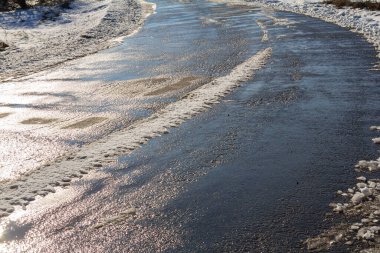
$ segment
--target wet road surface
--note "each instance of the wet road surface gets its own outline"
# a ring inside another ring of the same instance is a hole
[[[63,66],[27,77],[15,82],[2,83],[0,87],[0,139],[2,144],[0,150],[0,181],[10,180],[60,159],[84,144],[92,142],[112,132],[129,126],[134,122],[150,115],[169,103],[176,100],[185,93],[207,82],[212,78],[225,75],[234,67],[254,54],[262,47],[260,39],[261,30],[253,20],[265,17],[259,9],[224,8],[220,5],[209,3],[191,3],[163,2],[158,5],[157,13],[149,18],[142,29],[119,46],[67,63]]]
[[[3,228],[1,249],[5,251],[49,252],[53,251],[66,252],[239,252],[304,252],[301,241],[320,232],[326,226],[340,221],[328,219],[323,221],[330,202],[335,200],[335,190],[348,188],[354,183],[355,173],[352,167],[359,160],[373,157],[378,152],[370,141],[369,125],[380,125],[379,113],[380,103],[379,72],[370,70],[377,61],[375,51],[363,38],[337,26],[294,14],[280,12],[273,15],[295,22],[291,25],[282,27],[267,22],[269,41],[257,42],[273,48],[272,58],[253,80],[245,83],[211,109],[170,130],[169,134],[153,139],[128,156],[120,156],[117,164],[90,174],[67,188],[33,202],[26,210],[17,210]],[[211,6],[216,9],[227,8],[222,5]],[[345,248],[334,249],[345,252]],[[195,66],[194,73],[199,74]]]

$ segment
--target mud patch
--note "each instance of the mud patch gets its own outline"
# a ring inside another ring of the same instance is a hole
[[[91,117],[73,124],[65,127],[62,129],[81,129],[89,127],[102,122],[106,120],[108,118],[104,117]]]
[[[148,92],[158,88],[164,86],[172,79],[169,77],[153,77],[155,78],[134,79],[125,81],[121,81],[107,84],[103,87],[102,86],[102,91],[109,94],[116,94],[131,97],[142,96],[148,89]]]
[[[0,118],[3,118],[8,116],[12,113],[0,113]]]
[[[131,97],[156,96],[160,95],[164,95],[175,92],[181,92],[183,91],[188,92],[199,87],[200,86],[209,82],[210,82],[210,78],[207,78],[199,76],[190,76],[186,77],[157,77],[140,79],[136,79],[118,82],[108,83],[102,87],[102,92],[109,94],[114,94],[126,96]]]
[[[153,86],[159,85],[171,79],[168,77],[158,77],[156,78],[144,79],[136,80],[132,80],[132,83],[137,84],[146,84],[148,87]]]
[[[174,83],[170,85],[156,90],[148,93],[146,96],[152,96],[161,95],[166,93],[183,89],[192,85],[194,82],[195,81],[200,79],[200,77],[186,77],[184,78],[183,78],[177,82]]]
[[[52,118],[29,118],[31,119],[24,120],[19,123],[24,124],[48,124],[53,122],[57,120],[58,119]]]

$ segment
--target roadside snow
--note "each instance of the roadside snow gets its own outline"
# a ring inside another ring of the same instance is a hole
[[[20,10],[0,13],[0,40],[9,45],[8,49],[0,53],[0,81],[33,73],[66,61],[89,54],[108,47],[117,42],[113,39],[129,34],[139,27],[143,21],[145,12],[149,12],[147,4],[138,0],[79,0],[73,2],[68,10],[57,7],[39,7],[27,10]]]
[[[81,1],[75,2],[71,5],[71,9],[63,9],[55,7],[37,7],[33,9],[13,11],[12,12],[0,13],[0,23],[2,27],[0,38],[8,44],[21,49],[35,47],[39,44],[57,37],[65,37],[70,35],[74,35],[74,33],[83,34],[88,30],[97,26],[108,11],[111,0],[105,0],[99,1],[91,0],[86,2]]]
[[[380,59],[380,11],[373,11],[361,9],[346,8],[338,9],[335,6],[331,5],[322,4],[320,0],[301,0],[297,1],[285,0],[278,1],[274,0],[244,0],[253,4],[258,4],[262,6],[274,8],[278,10],[287,11],[298,13],[321,19],[325,21],[334,23],[342,27],[350,29],[355,32],[362,34],[367,40],[375,46],[379,53],[378,56]]]
[[[276,10],[293,12],[321,19],[327,22],[330,22],[349,29],[364,36],[370,43],[374,45],[378,52],[378,58],[380,58],[380,11],[373,11],[362,9],[345,8],[339,9],[332,5],[323,4],[321,0],[209,0],[215,2],[224,3],[230,5],[243,5],[266,8],[276,9]],[[380,68],[380,62],[378,66]]]

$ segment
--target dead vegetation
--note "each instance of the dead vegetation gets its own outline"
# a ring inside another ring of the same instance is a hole
[[[24,9],[31,8],[37,6],[57,6],[59,5],[65,8],[68,8],[71,1],[72,0],[0,0],[0,11],[8,11],[18,9]]]
[[[0,51],[4,51],[8,46],[9,48],[9,45],[2,41],[0,41]]]
[[[375,11],[376,10],[380,10],[380,4],[379,2],[371,1],[360,1],[342,0],[326,0],[325,3],[328,4],[332,4],[336,6],[337,8],[350,7],[355,8],[366,9]]]

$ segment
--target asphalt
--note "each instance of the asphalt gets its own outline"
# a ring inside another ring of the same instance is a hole
[[[380,73],[371,69],[377,61],[375,49],[361,37],[345,29],[314,19],[290,13],[276,12],[275,16],[295,21],[291,26],[278,26],[268,22],[269,42],[261,42],[255,37],[260,46],[271,46],[274,52],[268,63],[252,80],[245,83],[211,109],[170,130],[169,134],[153,139],[130,155],[119,157],[119,164],[91,174],[68,188],[46,197],[29,206],[27,212],[12,221],[4,228],[1,247],[6,251],[51,252],[299,252],[305,251],[302,241],[311,236],[316,235],[324,228],[340,222],[339,216],[325,217],[329,203],[336,200],[336,190],[349,188],[355,181],[356,174],[352,166],[359,160],[373,158],[378,151],[369,139],[375,134],[367,129],[372,125],[379,125],[380,91],[378,84]],[[349,249],[339,245],[333,252],[344,252]],[[210,4],[212,9],[235,8]],[[186,16],[172,14],[172,18],[185,19]],[[252,24],[252,17],[245,17],[245,22]],[[188,8],[197,8],[194,3],[189,3]],[[235,7],[241,12],[245,7]]]

